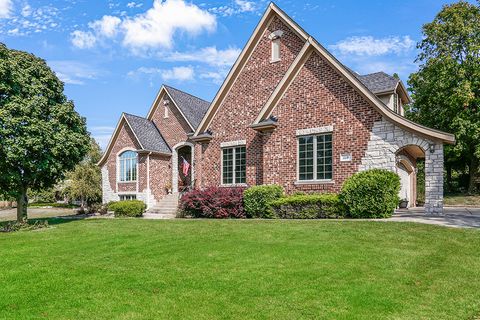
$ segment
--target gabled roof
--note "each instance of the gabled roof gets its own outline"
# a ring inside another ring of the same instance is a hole
[[[373,73],[364,75],[360,75],[354,74],[369,90],[376,94],[384,92],[393,91],[395,90],[397,86],[400,81],[400,79],[394,77],[389,75],[384,72],[377,72]]]
[[[164,86],[168,93],[179,109],[181,109],[182,113],[187,119],[190,124],[196,129],[210,106],[210,102],[206,101],[202,99],[185,92],[166,85]]]
[[[287,15],[273,3],[270,4],[249,40],[228,75],[214,99],[210,107],[195,133],[193,139],[202,133],[206,131],[228,92],[248,59],[259,40],[264,29],[275,15],[277,16],[301,38],[306,42],[304,46],[287,71],[283,78],[279,83],[256,119],[252,126],[255,126],[271,116],[272,111],[296,76],[310,55],[315,52],[319,55],[350,84],[384,117],[395,124],[409,131],[412,131],[421,135],[448,143],[455,143],[455,138],[453,135],[419,125],[397,114],[391,110],[350,70],[341,63],[329,52],[312,37],[310,36],[302,29]]]
[[[122,114],[120,118],[105,151],[97,164],[102,165],[108,157],[114,144],[114,142],[117,138],[123,123],[126,123],[132,131],[136,140],[140,147],[136,152],[150,152],[167,155],[171,155],[171,150],[163,137],[153,122],[145,118],[125,113]]]
[[[161,134],[153,122],[145,118],[130,114],[124,113],[127,122],[142,148],[142,150],[146,150],[155,152],[166,153],[170,153],[171,150]]]
[[[210,106],[209,102],[185,92],[167,85],[162,85],[147,115],[147,119],[151,120],[156,107],[164,95],[167,95],[179,111],[182,116],[192,130],[193,132],[198,127],[202,119]]]

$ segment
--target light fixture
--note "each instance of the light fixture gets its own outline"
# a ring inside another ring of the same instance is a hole
[[[430,153],[434,153],[435,151],[435,144],[429,144],[429,147]]]

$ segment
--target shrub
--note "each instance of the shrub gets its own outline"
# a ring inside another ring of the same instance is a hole
[[[146,207],[145,203],[139,200],[129,200],[127,201],[122,201],[109,203],[108,208],[109,211],[114,211],[115,217],[138,217],[142,216],[145,211]]]
[[[278,199],[269,203],[269,210],[273,217],[284,219],[306,219],[329,218],[338,218],[343,216],[345,212],[345,208],[336,194],[305,194],[303,195],[299,194]]]
[[[259,186],[254,186],[247,189],[243,192],[245,210],[247,217],[260,218],[270,218],[267,204],[282,197],[284,192],[282,187],[278,185],[261,185]]]
[[[243,192],[244,188],[211,187],[203,190],[194,190],[183,195],[181,199],[181,209],[186,216],[191,216],[197,218],[244,218],[246,217],[243,205]]]
[[[5,232],[26,231],[35,230],[49,227],[48,222],[47,220],[39,220],[29,221],[25,219],[21,221],[17,221],[2,223],[0,223],[0,232]]]
[[[396,173],[382,169],[372,169],[365,171],[356,173],[345,181],[341,191],[340,198],[343,203],[348,207],[348,213],[351,218],[383,218],[390,217],[393,213],[399,201],[398,195],[400,188],[400,178]]]

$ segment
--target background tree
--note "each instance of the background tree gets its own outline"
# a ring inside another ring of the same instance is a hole
[[[447,171],[453,167],[463,163],[468,166],[469,178],[468,192],[473,192],[475,187],[475,178],[479,168],[480,150],[480,6],[463,1],[454,4],[444,6],[432,22],[423,26],[423,32],[424,38],[417,46],[421,51],[416,61],[420,63],[419,71],[411,75],[408,82],[414,102],[407,112],[407,116],[422,124],[455,134],[457,141],[455,146],[447,146],[445,151]]]
[[[97,164],[101,157],[101,149],[94,139],[92,138],[90,142],[90,148],[86,156],[82,162],[76,166],[73,172],[69,174],[70,181],[70,196],[76,199],[80,199],[82,208],[84,208],[86,203],[89,207],[93,203],[100,202],[102,196],[101,179],[101,172]]]
[[[17,200],[17,220],[27,219],[27,189],[39,190],[51,187],[59,180],[63,178],[66,172],[72,170],[83,157],[89,146],[89,135],[86,129],[85,120],[75,111],[73,102],[67,99],[63,92],[64,88],[63,84],[47,65],[45,61],[25,52],[8,49],[5,45],[0,43],[0,186],[0,192],[7,195],[14,196]]]

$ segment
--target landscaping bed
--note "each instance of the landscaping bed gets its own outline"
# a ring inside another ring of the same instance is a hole
[[[13,319],[230,319],[292,319],[313,318],[336,319],[474,319],[480,315],[480,254],[480,234],[478,230],[454,229],[415,224],[327,220],[175,220],[167,221],[112,219],[91,219],[80,221],[51,220],[49,228],[38,231],[0,234],[2,252],[0,280],[0,318]]]

